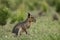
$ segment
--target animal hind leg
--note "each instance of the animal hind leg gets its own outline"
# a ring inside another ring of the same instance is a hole
[[[18,32],[18,36],[21,35],[22,28],[20,28]]]

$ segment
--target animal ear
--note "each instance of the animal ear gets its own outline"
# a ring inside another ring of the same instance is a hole
[[[30,18],[30,13],[28,13],[28,18]]]

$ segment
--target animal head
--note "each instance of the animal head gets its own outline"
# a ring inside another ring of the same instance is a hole
[[[28,14],[28,21],[31,22],[36,22],[36,20],[34,16],[32,16],[29,12]]]

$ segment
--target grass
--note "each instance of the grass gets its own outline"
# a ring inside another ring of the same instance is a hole
[[[36,23],[32,23],[33,25],[32,24],[29,30],[28,28],[28,31],[30,35],[26,35],[24,32],[21,36],[17,37],[14,37],[12,33],[11,34],[12,28],[13,28],[15,24],[7,24],[4,26],[0,26],[0,40],[60,40],[60,26],[59,21],[52,21],[52,19],[51,15],[47,13],[47,15],[46,16],[38,17]]]
[[[45,16],[38,17],[36,23],[32,23],[31,27],[30,27],[30,29],[28,29],[28,31],[30,35],[27,35],[24,33],[20,36],[19,37],[14,37],[13,34],[11,32],[12,32],[12,30],[15,24],[9,24],[10,20],[8,20],[8,23],[5,26],[0,26],[0,40],[60,40],[60,21],[52,21],[52,14],[56,12],[54,11],[53,10],[56,10],[56,8],[55,7],[50,8],[50,7],[48,3],[46,3],[46,0],[24,0],[23,1],[21,0],[19,2],[17,2],[18,0],[16,1],[15,0],[10,0],[8,2],[10,6],[10,7],[8,11],[10,12],[11,11],[11,14],[12,14],[12,20],[13,18],[17,19],[18,21],[20,21],[20,19],[22,19],[21,21],[24,20],[22,18],[25,18],[25,14],[24,13],[29,11],[36,10],[36,9],[39,10],[41,8],[42,10],[49,11],[49,12],[47,12]],[[1,5],[1,7],[4,6],[4,8],[6,7],[4,5],[0,4]],[[8,4],[5,3],[7,6]],[[17,9],[14,9],[16,7]],[[10,8],[13,8],[10,10]],[[23,14],[21,15],[21,13]],[[15,13],[16,15],[14,15]],[[25,2],[23,3],[23,2]],[[18,5],[16,6],[16,5]],[[49,9],[51,9],[49,10]],[[52,9],[54,9],[52,10]],[[14,10],[16,10],[14,11]],[[35,12],[36,13],[36,11]],[[50,2],[50,1],[49,1]],[[38,5],[37,4],[38,4]],[[14,10],[13,9],[14,9]],[[35,14],[34,15],[35,15]],[[23,16],[22,15],[23,15]],[[60,20],[60,19],[59,19]]]

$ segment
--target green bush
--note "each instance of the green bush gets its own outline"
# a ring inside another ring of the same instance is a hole
[[[0,25],[5,25],[6,24],[6,20],[7,20],[10,14],[9,13],[8,9],[4,7],[5,8],[0,8]]]
[[[11,22],[9,23],[15,23],[16,21],[20,22],[24,20],[26,17],[25,16],[25,12],[23,7],[21,10],[17,10],[16,12],[11,14],[12,15],[11,18]]]
[[[60,1],[57,1],[56,4],[56,11],[59,12],[60,12]]]
[[[56,4],[56,0],[46,0],[47,2],[50,6],[54,6]]]
[[[44,1],[41,3],[41,9],[46,12],[49,8],[48,4]]]
[[[38,2],[34,2],[34,6],[38,11],[40,8],[41,4]]]
[[[17,15],[11,17],[11,22],[10,23],[12,24],[16,22],[16,21],[20,22],[24,20],[24,15],[22,13],[20,16],[19,14],[17,18]]]
[[[33,11],[34,9],[34,8],[33,4],[28,3],[26,4],[28,8],[28,10]]]
[[[22,0],[1,0],[1,3],[7,7],[8,8],[12,10],[13,11],[17,9],[18,7],[22,2]]]

